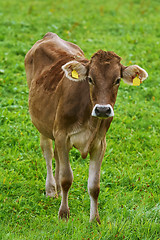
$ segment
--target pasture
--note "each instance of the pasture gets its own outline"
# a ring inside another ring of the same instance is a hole
[[[156,240],[160,239],[160,144],[160,13],[160,4],[158,0],[114,0],[91,0],[77,0],[73,1],[65,0],[58,1],[48,0],[27,0],[2,0],[0,6],[0,208],[0,239],[6,240],[33,239],[104,239],[135,239]],[[70,153],[70,160],[74,179],[69,195],[70,218],[67,223],[58,220],[58,211],[61,198],[55,199],[46,198],[45,193],[46,166],[39,144],[39,133],[31,122],[28,110],[28,90],[24,68],[24,59],[25,55],[35,42],[40,39],[49,31],[57,33],[61,38],[79,45],[89,59],[98,49],[113,51],[123,58],[122,65],[129,65],[136,64],[148,71],[149,77],[140,87],[129,86],[121,82],[114,111],[115,115],[110,128],[106,136],[107,142],[107,147],[101,170],[101,188],[99,198],[99,211],[101,219],[101,226],[94,223],[89,223],[89,213],[90,203],[87,188],[89,157],[82,159],[78,151],[74,148]]]

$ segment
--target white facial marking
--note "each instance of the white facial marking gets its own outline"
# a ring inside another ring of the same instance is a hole
[[[98,106],[99,107],[106,108],[104,107],[109,108],[110,108],[111,112],[107,117],[106,115],[106,119],[108,117],[113,117],[114,116],[114,112],[112,106],[110,104],[104,105],[96,104],[93,109],[92,112],[92,114],[91,115],[95,117],[98,117],[95,110]]]

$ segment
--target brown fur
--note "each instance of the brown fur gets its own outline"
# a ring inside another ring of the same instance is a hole
[[[26,72],[29,89],[29,109],[32,121],[41,134],[41,146],[48,165],[47,166],[51,165],[51,156],[52,151],[49,139],[55,140],[56,176],[56,187],[58,190],[60,185],[62,189],[62,201],[59,213],[59,217],[68,217],[69,215],[67,198],[68,190],[73,179],[72,172],[69,163],[68,153],[73,146],[79,149],[84,159],[89,152],[91,156],[91,166],[95,164],[95,168],[90,173],[96,176],[93,184],[89,183],[89,191],[95,202],[94,207],[97,206],[99,191],[100,169],[105,150],[105,135],[112,121],[112,117],[105,119],[99,119],[91,116],[92,110],[95,104],[110,104],[113,108],[115,104],[118,88],[114,81],[121,76],[122,65],[120,63],[120,57],[112,52],[107,52],[100,50],[94,54],[90,61],[85,58],[82,50],[74,44],[65,41],[59,38],[56,34],[48,33],[32,47],[26,56],[25,61]],[[73,59],[83,64],[87,70],[87,74],[84,80],[79,82],[75,82],[68,79],[62,70],[62,66]],[[91,215],[90,219],[96,218],[99,223],[100,221],[97,207],[97,210],[91,211]],[[50,180],[46,180],[46,189],[54,189]],[[88,82],[88,75],[95,81],[91,86]],[[47,171],[51,171],[49,166]],[[48,190],[48,195],[52,192]]]
[[[107,63],[107,61],[111,61],[113,59],[117,59],[118,63],[119,62],[121,61],[121,57],[120,57],[115,53],[112,51],[106,51],[108,52],[101,50],[98,51],[93,55],[91,59],[92,61],[96,58],[98,58],[99,61],[103,63],[106,61]]]

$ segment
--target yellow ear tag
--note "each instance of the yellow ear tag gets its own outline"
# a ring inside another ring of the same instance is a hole
[[[139,77],[137,75],[133,80],[133,86],[140,86],[141,81]]]
[[[76,70],[73,70],[72,73],[72,77],[76,79],[80,78],[79,77],[78,74]]]

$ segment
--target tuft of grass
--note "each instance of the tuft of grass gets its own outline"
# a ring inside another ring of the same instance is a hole
[[[1,208],[0,215],[0,239],[6,240],[11,239],[17,240],[22,239],[130,239],[139,239],[156,240],[160,238],[160,206],[159,202],[160,196],[159,180],[160,148],[160,97],[159,93],[160,83],[159,75],[160,37],[159,19],[160,5],[158,0],[147,1],[128,0],[114,1],[82,0],[70,1],[66,0],[56,1],[46,0],[25,1],[7,0],[1,2],[0,7],[0,140],[0,204]],[[148,71],[150,77],[139,87],[132,87],[121,83],[115,107],[115,116],[112,124],[106,136],[107,140],[107,147],[101,170],[101,190],[99,198],[99,209],[102,224],[100,226],[95,223],[89,223],[89,197],[87,191],[88,168],[89,158],[82,160],[77,150],[73,149],[70,154],[70,160],[74,175],[74,181],[69,194],[69,203],[71,214],[68,224],[58,220],[58,211],[60,204],[60,199],[45,198],[45,188],[46,166],[39,145],[39,134],[31,122],[28,111],[28,91],[24,68],[24,56],[35,42],[44,36],[47,31],[55,32],[62,38],[79,45],[83,50],[87,58],[91,57],[93,53],[100,49],[114,51],[122,57],[124,65],[138,64]]]

